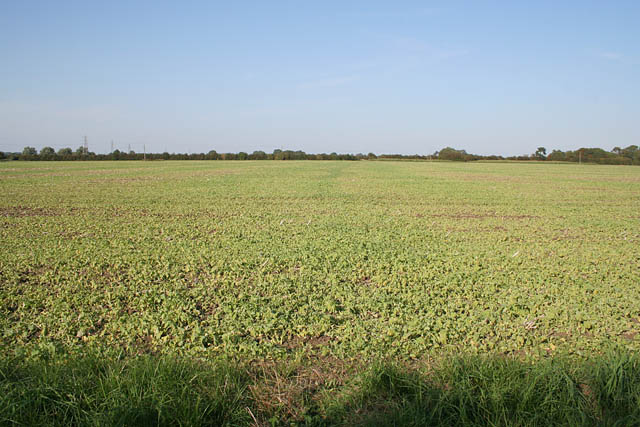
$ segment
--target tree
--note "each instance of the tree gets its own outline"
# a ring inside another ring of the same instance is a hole
[[[80,155],[84,154],[85,151],[84,146],[80,146],[76,149],[75,154]]]
[[[64,148],[62,148],[58,150],[58,155],[63,156],[71,156],[73,153],[72,149],[68,147]]]
[[[55,152],[53,148],[51,147],[45,146],[47,147],[43,147],[40,152],[40,155],[45,156],[51,156],[55,155]]]
[[[566,160],[566,154],[560,150],[554,150],[548,155],[547,160],[554,161],[562,161]]]
[[[545,160],[546,158],[546,148],[544,147],[538,147],[535,153],[534,154],[537,159],[541,160]]]
[[[465,150],[457,150],[450,147],[446,147],[441,150],[437,154],[439,159],[457,161],[465,161],[469,160],[469,156]]]
[[[627,157],[631,159],[637,158],[637,157],[640,152],[639,147],[636,145],[631,145],[621,150],[621,155],[625,157]]]
[[[37,152],[35,148],[33,147],[27,146],[23,148],[22,154],[25,156],[33,156],[37,155]]]
[[[256,150],[251,154],[250,158],[254,160],[264,160],[268,157],[267,156],[265,152],[260,150]]]
[[[272,156],[274,160],[284,160],[284,155],[282,150],[280,149],[274,149]]]

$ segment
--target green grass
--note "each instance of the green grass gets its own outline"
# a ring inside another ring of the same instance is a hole
[[[306,398],[285,395],[289,402],[270,405],[263,404],[283,389],[294,389],[303,366],[292,366],[269,372],[253,367],[233,368],[226,362],[187,362],[181,358],[145,356],[124,359],[89,356],[78,358],[49,360],[3,359],[0,364],[0,423],[7,425],[106,425],[183,425],[187,426],[276,424],[337,425],[547,426],[636,425],[640,422],[640,358],[625,352],[617,352],[581,363],[562,358],[540,360],[534,363],[503,358],[478,356],[451,359],[434,368],[407,367],[396,363],[378,364],[342,378],[340,384],[325,384],[305,390]]]
[[[637,356],[619,352],[580,363],[563,358],[539,360],[533,364],[509,358],[477,357],[458,358],[445,362],[433,371],[422,374],[401,369],[396,366],[377,366],[366,373],[357,393],[342,408],[341,415],[357,424],[370,425],[472,425],[534,426],[563,425],[636,425],[640,422],[640,360]],[[346,408],[355,409],[356,417]]]
[[[383,360],[401,364],[440,364],[452,355],[536,361],[566,357],[578,364],[597,359],[613,347],[632,355],[640,349],[640,168],[629,167],[540,163],[354,162],[1,162],[0,167],[0,343],[4,357],[30,361],[81,359],[83,354],[122,354],[125,366],[137,357],[176,357],[184,363],[217,363],[222,357],[251,379],[241,396],[268,396],[270,388],[285,387],[270,398],[255,398],[263,418],[300,420],[317,413],[326,421],[339,405],[324,403],[313,387],[333,395],[347,386],[341,378],[363,378],[363,367]],[[423,409],[433,405],[414,396],[437,395],[469,410],[456,416],[440,405],[441,416],[473,423],[478,415],[470,398],[432,391],[423,384],[403,397],[387,395],[393,404],[374,419],[391,420],[411,412],[428,424],[432,418]],[[587,371],[615,381],[607,395],[598,395],[599,418],[634,416],[635,382],[610,362]],[[524,383],[513,382],[514,401],[533,402],[558,420],[551,407],[535,400],[534,394],[559,390],[563,400],[572,394],[570,384],[553,382],[549,390],[536,379],[529,394],[521,388],[534,377],[527,376]],[[246,366],[252,363],[279,374],[258,382]],[[511,412],[511,401],[490,400],[490,391],[480,407],[498,405],[490,412],[499,418],[499,407]],[[286,370],[299,364],[307,367],[304,375]],[[235,415],[252,418],[248,410],[228,410]],[[539,374],[554,377],[546,366]],[[322,367],[319,379],[309,373]],[[502,369],[496,360],[491,369]],[[508,383],[497,388],[510,391]],[[464,369],[482,369],[473,364]]]
[[[31,361],[20,359],[3,359],[0,368],[0,422],[4,425],[57,425],[61,426],[78,425],[112,426],[119,425],[179,425],[210,426],[248,424],[251,419],[247,410],[246,375],[225,365],[204,365],[175,359],[146,357],[123,360],[87,356],[83,358],[49,361]]]

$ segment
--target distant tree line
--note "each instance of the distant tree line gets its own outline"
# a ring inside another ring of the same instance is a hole
[[[610,152],[604,150],[599,148],[582,148],[578,150],[563,152],[559,150],[553,150],[546,158],[547,160],[554,161],[584,162],[606,164],[615,164],[640,165],[640,151],[637,145],[632,145],[625,148],[616,147]]]
[[[283,150],[277,149],[270,153],[262,151],[255,151],[250,154],[245,152],[231,153],[219,153],[214,150],[204,153],[140,153],[132,151],[127,152],[116,150],[108,154],[97,154],[86,150],[82,146],[74,151],[70,148],[63,148],[57,151],[50,147],[45,147],[38,152],[34,147],[25,147],[21,153],[6,153],[0,152],[0,159],[19,160],[71,161],[94,160],[214,160],[361,160],[375,154],[366,155],[362,154],[340,154],[333,152],[329,154],[309,154],[302,151]]]
[[[97,154],[93,152],[89,152],[82,146],[74,151],[70,148],[63,148],[57,151],[50,147],[44,147],[39,152],[33,147],[25,147],[21,153],[5,153],[0,151],[0,159],[17,160],[43,160],[47,161],[92,160],[246,160],[366,160],[385,159],[466,161],[489,160],[550,161],[580,162],[591,163],[625,165],[640,165],[640,151],[637,145],[632,145],[625,148],[616,147],[609,152],[599,148],[583,148],[573,151],[567,151],[553,150],[549,155],[544,147],[538,147],[535,153],[527,155],[505,157],[498,155],[485,156],[468,153],[464,150],[460,150],[449,147],[444,148],[430,155],[374,154],[375,153],[341,154],[334,153],[311,154],[301,151],[283,150],[277,149],[270,153],[262,151],[230,153],[219,153],[214,150],[204,153],[137,153],[133,151],[125,152],[116,150],[108,154]]]
[[[493,155],[485,156],[467,153],[465,150],[459,150],[449,147],[436,152],[432,155],[413,155],[385,154],[378,156],[378,158],[428,160],[433,159],[455,161],[498,160],[541,161],[554,161],[577,162],[624,165],[640,165],[640,151],[637,145],[632,145],[625,148],[616,147],[611,151],[606,151],[600,148],[581,148],[577,150],[564,152],[559,150],[554,150],[548,155],[545,147],[538,147],[535,153],[529,155],[511,156],[505,157],[498,155]]]

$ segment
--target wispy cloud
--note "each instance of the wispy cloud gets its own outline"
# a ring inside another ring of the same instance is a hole
[[[469,51],[465,49],[441,49],[433,52],[432,54],[434,58],[441,59],[446,59],[460,57],[468,55]]]
[[[435,59],[449,59],[468,55],[469,51],[463,48],[445,47],[436,46],[413,37],[392,37],[390,40],[390,46],[396,51],[409,52],[413,54],[418,54],[425,57]]]
[[[362,10],[357,12],[349,13],[348,16],[353,16],[361,18],[383,18],[387,20],[390,19],[412,19],[437,16],[442,13],[445,9],[441,8],[427,7],[419,7],[421,8],[402,9],[378,11],[374,9],[368,10]]]
[[[343,86],[358,80],[361,78],[357,75],[349,75],[347,76],[342,76],[323,78],[302,83],[297,86],[302,89],[319,88],[330,88],[334,87]]]
[[[597,56],[604,59],[611,60],[619,60],[623,59],[623,55],[621,53],[613,51],[599,51],[597,52],[596,53],[596,57]]]

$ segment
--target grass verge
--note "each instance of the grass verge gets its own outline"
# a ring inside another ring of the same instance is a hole
[[[84,426],[123,425],[183,425],[187,426],[236,425],[467,425],[541,426],[558,425],[640,425],[640,359],[636,354],[620,351],[590,360],[560,358],[528,361],[499,357],[469,357],[447,360],[429,369],[411,368],[395,363],[383,363],[357,370],[338,380],[308,382],[306,387],[288,386],[301,379],[295,374],[310,368],[286,366],[270,369],[232,366],[227,362],[198,362],[166,356],[144,356],[129,358],[86,356],[36,360],[4,355],[0,361],[0,423],[4,425],[79,425]]]

